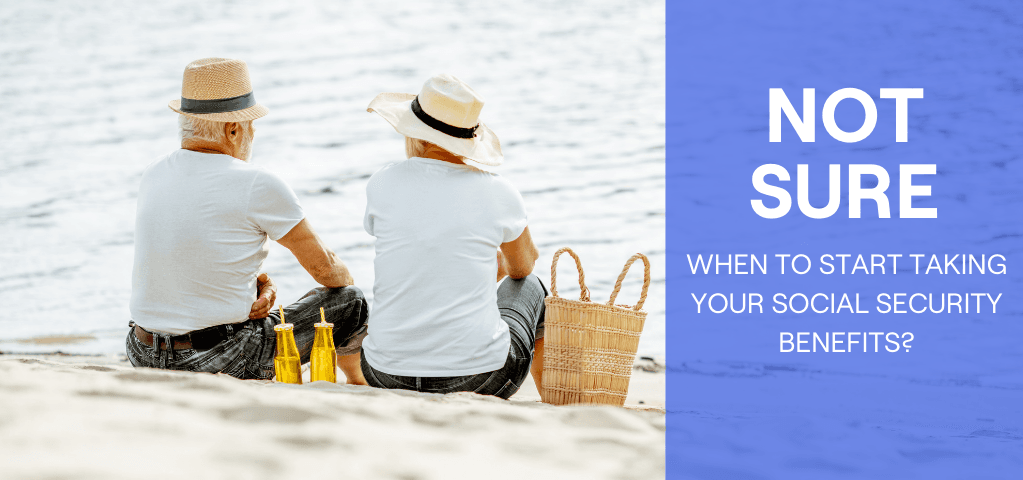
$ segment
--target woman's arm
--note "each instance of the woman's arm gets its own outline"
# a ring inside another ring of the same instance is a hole
[[[532,273],[535,263],[539,256],[539,254],[532,240],[528,226],[527,226],[519,237],[513,241],[502,244],[500,248],[504,258],[504,265],[507,270],[507,274],[514,279],[520,279],[525,277]],[[501,269],[501,265],[499,265],[499,272]]]

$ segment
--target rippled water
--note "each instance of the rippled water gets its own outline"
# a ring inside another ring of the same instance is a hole
[[[165,105],[180,94],[181,71],[189,61],[213,55],[247,60],[258,98],[272,113],[259,121],[253,161],[278,173],[295,188],[316,231],[347,261],[360,287],[372,286],[373,239],[363,231],[364,187],[369,176],[383,164],[403,158],[402,138],[364,106],[380,91],[415,92],[429,75],[445,71],[459,76],[487,99],[482,119],[500,135],[507,162],[500,169],[523,193],[531,218],[530,227],[541,253],[536,272],[546,279],[555,249],[571,245],[581,255],[595,300],[606,299],[624,261],[634,252],[648,253],[653,264],[647,323],[639,353],[664,353],[664,5],[660,0],[577,5],[566,2],[427,2],[361,5],[336,2],[236,2],[215,6],[173,1],[142,3],[123,1],[75,2],[0,2],[0,229],[5,247],[0,252],[0,302],[10,313],[0,316],[0,337],[7,351],[31,348],[9,340],[57,334],[90,333],[100,339],[77,347],[89,351],[119,351],[119,336],[128,322],[135,200],[141,171],[148,163],[178,147],[176,116]],[[279,282],[281,303],[293,301],[315,284],[286,250],[275,244],[264,267]],[[641,278],[638,268],[619,297],[619,303],[635,303]],[[563,263],[563,294],[573,295],[574,273]]]

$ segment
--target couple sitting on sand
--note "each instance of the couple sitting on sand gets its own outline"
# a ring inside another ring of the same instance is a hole
[[[126,352],[133,366],[202,372],[220,372],[244,379],[266,379],[274,376],[276,285],[260,270],[267,253],[267,238],[287,247],[313,279],[321,285],[284,309],[304,363],[309,359],[321,306],[332,324],[338,363],[350,383],[437,393],[468,391],[507,398],[518,390],[531,366],[539,388],[542,365],[545,286],[531,273],[538,255],[530,235],[522,196],[505,178],[470,166],[472,162],[494,166],[503,161],[498,137],[477,119],[484,102],[471,88],[450,74],[431,77],[418,94],[380,93],[368,106],[404,135],[407,160],[391,163],[373,175],[368,184],[364,227],[376,240],[373,314],[344,263],[315,233],[292,189],[276,175],[249,163],[254,132],[253,121],[269,112],[254,99],[245,62],[211,57],[190,64],[185,68],[181,100],[171,101],[170,108],[179,114],[181,148],[146,167],[138,193],[130,330],[126,339]]]

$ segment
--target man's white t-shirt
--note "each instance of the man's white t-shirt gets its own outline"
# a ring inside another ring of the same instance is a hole
[[[143,174],[138,193],[132,293],[130,307],[132,319],[147,330],[177,335],[211,326],[245,321],[256,297],[256,277],[268,252],[267,239],[279,240],[305,217],[293,190],[277,176],[259,167],[227,155],[202,153],[181,149],[149,165]]]
[[[522,196],[505,178],[470,166],[414,157],[405,161],[386,166],[371,177],[367,187],[367,207],[364,220],[365,231],[376,237],[374,303],[363,348],[368,363],[376,369],[392,375],[428,377],[462,376],[493,371],[504,366],[510,346],[509,332],[497,309],[496,254],[501,244],[517,239],[528,224]]]

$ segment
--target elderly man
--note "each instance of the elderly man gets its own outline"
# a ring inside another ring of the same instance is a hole
[[[285,309],[287,322],[294,324],[294,334],[303,362],[308,361],[321,306],[332,324],[339,363],[350,383],[366,384],[358,363],[368,313],[367,302],[342,261],[316,236],[291,188],[277,176],[249,163],[254,132],[252,122],[269,112],[254,99],[246,65],[240,60],[209,58],[194,61],[185,68],[181,99],[170,102],[170,108],[180,114],[181,149],[154,162],[143,173],[138,195],[130,329],[125,343],[128,357],[133,366],[207,372],[223,372],[242,379],[264,379],[274,377],[275,333],[272,326],[280,320],[273,310],[277,288],[266,273],[258,273],[267,254],[267,237],[288,248],[320,286]]]

